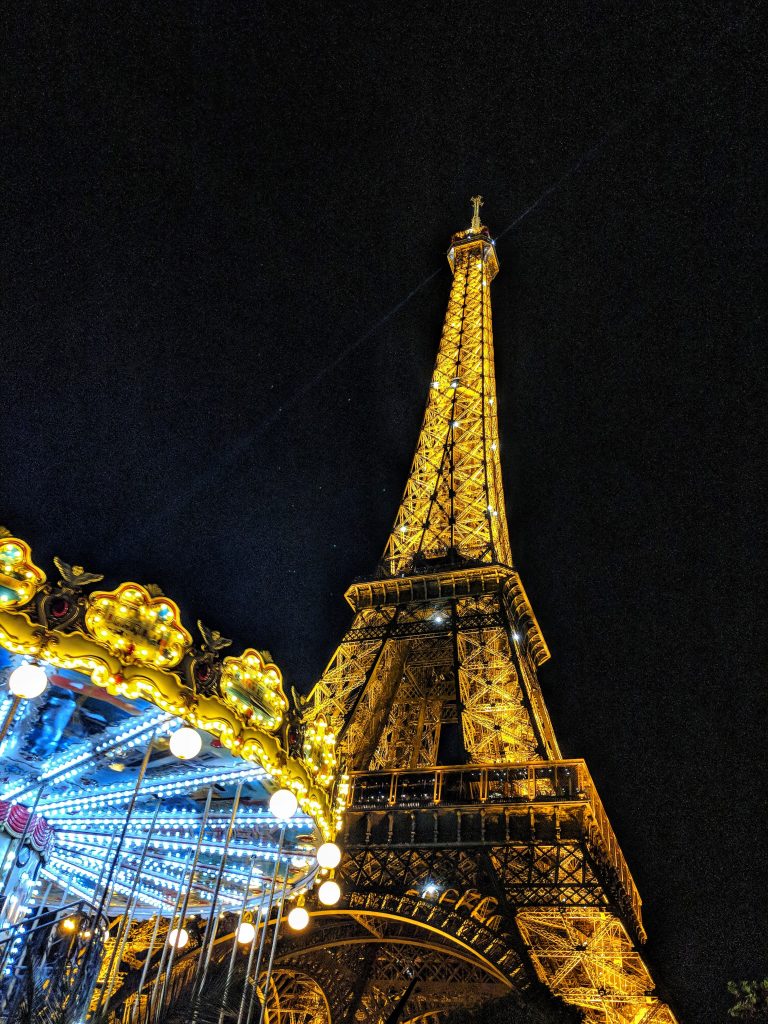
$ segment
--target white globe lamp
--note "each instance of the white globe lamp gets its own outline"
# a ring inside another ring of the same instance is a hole
[[[256,930],[253,924],[249,922],[241,922],[238,927],[236,933],[237,942],[243,945],[248,945],[252,943],[256,934]]]
[[[179,929],[173,929],[169,932],[168,939],[169,945],[178,950],[183,948],[189,943],[189,935],[186,929],[182,927]]]
[[[294,931],[303,931],[307,926],[309,922],[309,914],[303,906],[297,906],[292,909],[288,915],[288,924]]]
[[[317,862],[321,868],[329,869],[333,869],[339,865],[341,858],[341,850],[334,842],[326,842],[319,847],[316,854]]]
[[[318,898],[321,903],[326,906],[333,906],[337,904],[341,895],[341,891],[339,885],[333,880],[327,880],[319,887],[318,894]]]
[[[185,726],[177,730],[171,735],[169,743],[171,753],[181,760],[189,760],[197,756],[200,752],[202,748],[202,737],[196,729]]]
[[[8,683],[9,691],[16,697],[27,699],[33,699],[41,695],[45,690],[48,684],[48,678],[44,667],[39,664],[25,661],[16,667],[11,674]]]
[[[272,794],[269,801],[269,807],[272,814],[279,820],[287,821],[293,816],[298,807],[298,800],[294,793],[287,789],[281,789]]]

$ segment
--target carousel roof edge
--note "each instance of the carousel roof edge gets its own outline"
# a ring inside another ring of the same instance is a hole
[[[95,686],[128,700],[142,699],[210,734],[237,757],[259,764],[276,787],[292,789],[304,811],[313,817],[327,839],[338,831],[343,800],[335,794],[337,775],[334,734],[321,721],[305,731],[284,692],[282,674],[267,651],[248,647],[238,656],[224,655],[231,641],[198,621],[199,642],[184,626],[178,606],[156,586],[125,582],[110,590],[93,589],[104,577],[54,557],[55,582],[33,561],[30,545],[0,526],[0,647],[13,654],[88,675]]]

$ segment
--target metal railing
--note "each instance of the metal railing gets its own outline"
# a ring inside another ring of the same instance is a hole
[[[38,908],[36,914],[0,931],[0,1024],[14,1024],[25,1017],[38,1023],[46,1021],[80,1020],[87,1009],[90,994],[97,975],[108,924],[106,917],[85,900],[78,900],[56,908]]]
[[[590,811],[593,837],[615,872],[639,923],[642,902],[631,874],[585,762],[577,759],[554,761],[538,761],[507,765],[476,765],[351,773],[348,803],[349,810],[374,810],[506,805],[530,806],[574,803],[587,806]]]

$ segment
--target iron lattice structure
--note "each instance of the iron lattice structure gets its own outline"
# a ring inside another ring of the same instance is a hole
[[[307,701],[305,722],[324,720],[340,736],[338,753],[351,778],[341,864],[337,872],[344,894],[341,906],[316,917],[308,935],[282,942],[279,965],[313,978],[327,996],[333,1023],[441,1021],[452,1007],[539,982],[566,1002],[582,1008],[589,1024],[674,1024],[674,1015],[654,992],[654,983],[637,949],[645,941],[639,895],[584,762],[562,759],[537,678],[537,668],[550,656],[512,560],[501,477],[489,285],[499,270],[494,246],[477,210],[470,228],[453,236],[449,253],[453,282],[423,423],[410,475],[377,573],[347,590],[355,619]]]

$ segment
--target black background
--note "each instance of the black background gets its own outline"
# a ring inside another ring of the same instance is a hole
[[[444,256],[450,234],[469,222],[471,194],[485,195],[484,219],[496,236],[502,270],[493,287],[502,454],[515,559],[554,656],[540,677],[565,756],[586,757],[644,898],[650,961],[684,1024],[725,1020],[727,979],[766,975],[765,641],[762,512],[764,299],[757,255],[765,236],[760,110],[765,101],[756,4],[301,4],[199,3],[156,5],[28,6],[4,18],[8,44],[4,161],[1,520],[28,541],[44,566],[54,552],[118,580],[156,581],[182,606],[188,626],[199,616],[238,642],[270,649],[290,682],[305,689],[317,678],[350,618],[341,594],[352,578],[370,571],[383,549],[415,446],[451,277]]]

